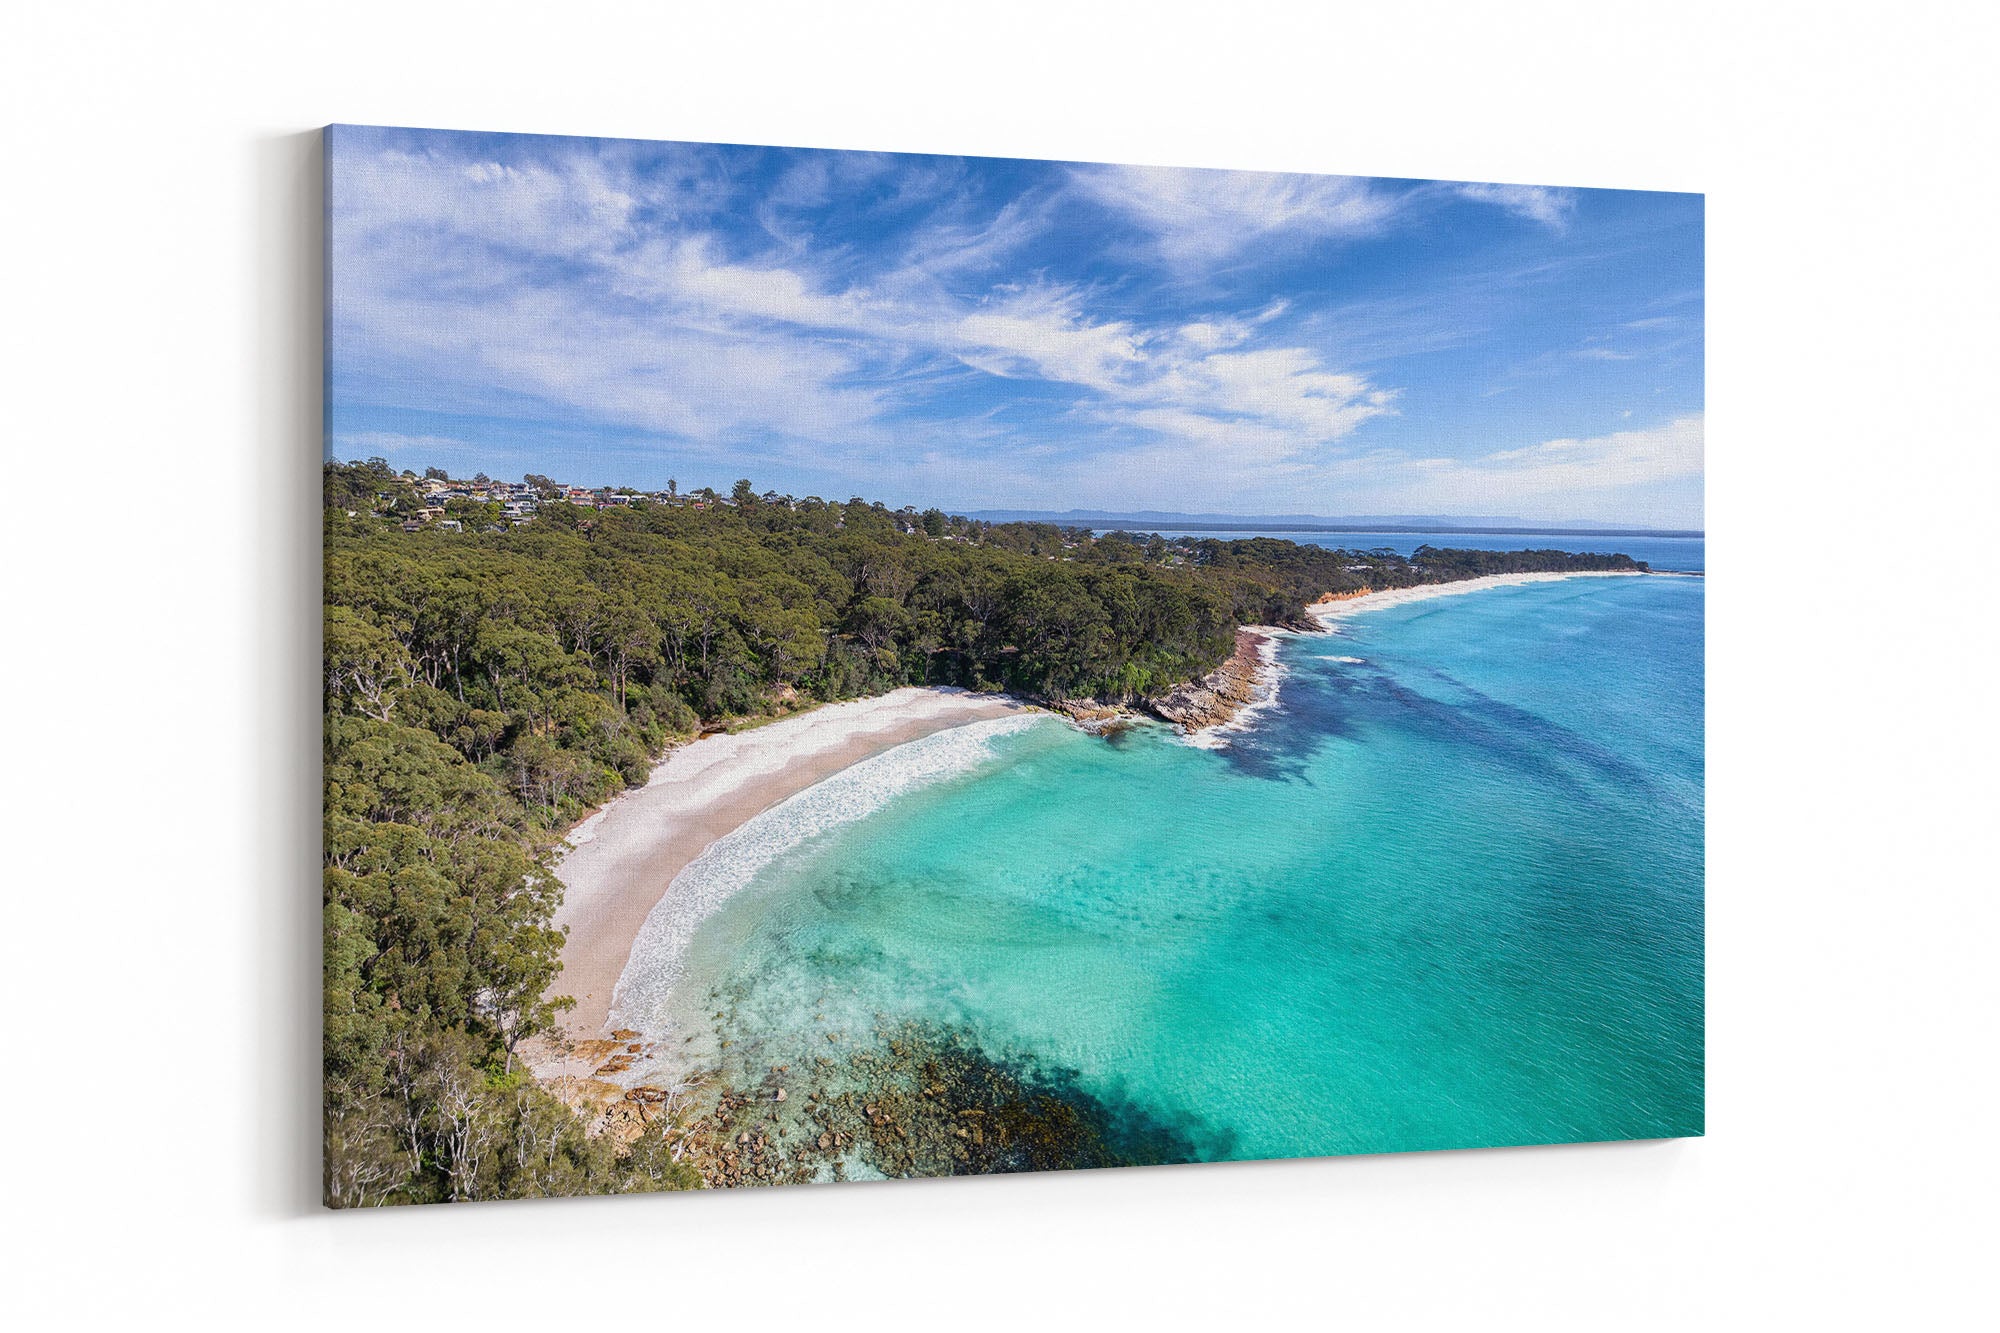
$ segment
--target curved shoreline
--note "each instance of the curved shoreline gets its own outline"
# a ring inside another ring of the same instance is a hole
[[[744,732],[706,736],[674,749],[655,767],[645,786],[627,791],[572,829],[556,872],[565,892],[553,922],[569,931],[550,993],[573,996],[578,1003],[561,1019],[562,1038],[585,1047],[581,1064],[589,1066],[622,1039],[609,1040],[610,1004],[643,927],[682,871],[720,840],[778,804],[853,766],[911,741],[970,723],[1034,710],[1039,706],[1013,696],[981,694],[951,687],[903,687],[883,695],[829,704]],[[1147,711],[1179,729],[1190,743],[1213,748],[1276,699],[1277,640],[1299,632],[1269,625],[1240,627],[1236,652],[1217,671],[1168,695],[1183,707],[1163,710],[1155,700]],[[1434,597],[1578,577],[1635,577],[1619,570],[1499,575],[1340,597],[1306,608],[1324,629],[1354,614]],[[550,1042],[529,1059],[540,1075],[586,1076],[589,1071]]]
[[[830,704],[744,732],[707,736],[674,749],[655,767],[646,785],[626,792],[570,831],[570,847],[555,869],[565,891],[553,921],[569,931],[551,993],[573,996],[578,1004],[561,1020],[565,1037],[580,1043],[604,1038],[612,995],[641,927],[683,869],[718,840],[774,805],[855,764],[924,736],[983,719],[1012,715],[1032,707],[1017,699],[944,687],[906,687],[872,698]]]
[[[640,929],[612,995],[610,1022],[659,1042],[676,1034],[682,1047],[701,1042],[709,1024],[701,1002],[674,1004],[688,979],[687,956],[705,921],[779,860],[834,831],[864,821],[911,793],[974,771],[995,758],[994,741],[1042,726],[1069,729],[1058,718],[1036,712],[965,722],[898,745],[857,762],[776,803],[711,843],[678,874]]]
[[[1226,747],[1229,734],[1245,729],[1256,715],[1274,704],[1285,669],[1277,655],[1278,641],[1314,630],[1268,625],[1239,626],[1235,651],[1215,672],[1146,703],[1151,714],[1177,727],[1186,743],[1210,749]],[[1645,570],[1543,572],[1489,575],[1469,579],[1386,590],[1328,594],[1305,608],[1321,632],[1331,632],[1335,623],[1358,614],[1424,600],[1497,588],[1589,577],[1642,577]]]
[[[1646,577],[1656,572],[1637,570],[1579,570],[1575,571],[1518,573],[1479,576],[1474,578],[1356,594],[1335,595],[1308,605],[1307,610],[1322,628],[1330,628],[1333,623],[1361,613],[1441,597],[1459,595],[1491,589],[1582,578],[1623,578]]]

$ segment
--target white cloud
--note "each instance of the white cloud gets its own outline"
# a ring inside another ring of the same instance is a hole
[[[1581,488],[1634,485],[1699,475],[1703,472],[1705,443],[1703,415],[1692,414],[1649,429],[1625,431],[1586,439],[1565,438],[1456,462],[1453,467],[1519,493],[1546,493]]]
[[[944,209],[927,225],[919,228],[907,243],[900,269],[884,277],[884,285],[894,288],[934,290],[956,277],[986,273],[1048,229],[1056,200],[1052,191],[1030,191],[1007,201],[993,217],[982,222],[949,216]]]
[[[1061,287],[1042,286],[1001,292],[944,327],[943,347],[968,364],[1010,378],[1038,378],[1113,393],[1122,392],[1132,376],[1143,373],[1148,360],[1141,348],[1145,338],[1124,321],[1092,321],[1078,292]]]
[[[1184,324],[1178,331],[1179,337],[1197,351],[1208,352],[1236,346],[1247,340],[1253,334],[1250,325],[1241,320],[1222,318],[1211,318]]]
[[[1071,180],[1088,198],[1123,214],[1151,235],[1162,259],[1175,268],[1190,271],[1228,261],[1251,248],[1280,239],[1314,239],[1372,234],[1382,228],[1396,212],[1398,199],[1362,178],[1155,167],[1093,166],[1075,169]]]
[[[1589,440],[1568,440],[1458,461],[1352,451],[1351,438],[1364,423],[1396,411],[1398,392],[1330,360],[1341,331],[1326,322],[1304,337],[1280,297],[1233,310],[1157,308],[1156,324],[1107,307],[1120,292],[1034,278],[996,285],[984,276],[1043,232],[1063,197],[1057,189],[1018,198],[983,217],[946,175],[918,183],[937,208],[892,254],[863,257],[767,238],[779,231],[712,231],[721,186],[693,160],[685,171],[640,174],[590,152],[509,164],[393,150],[341,156],[335,194],[333,347],[338,365],[388,388],[390,405],[656,432],[720,462],[752,451],[850,475],[948,480],[936,494],[1010,496],[1026,503],[1405,512],[1493,512],[1581,489],[1700,476],[1700,418]],[[1368,233],[1386,224],[1403,198],[1350,178],[1082,167],[1068,183],[1133,219],[1166,261],[1184,267],[1222,262],[1257,244]],[[980,374],[1031,383],[1048,428],[1034,431],[961,409],[926,416],[934,393]],[[830,166],[791,173],[777,193],[786,208],[842,189]],[[1528,187],[1464,187],[1503,207],[1560,217],[1564,204]],[[838,168],[866,175],[881,163],[858,155]],[[1064,441],[1064,412],[1080,444]],[[468,446],[438,438],[438,453]]]
[[[333,187],[336,214],[368,238],[389,229],[399,234],[463,239],[498,248],[586,256],[627,231],[638,201],[615,181],[602,163],[581,154],[558,164],[504,164],[494,161],[465,162],[432,154],[390,150],[370,155],[344,157]]]
[[[1704,422],[1698,413],[1652,427],[1587,438],[1561,439],[1465,458],[1422,456],[1382,449],[1324,457],[1300,452],[1290,431],[1254,421],[1231,422],[1161,407],[1139,413],[1160,435],[1155,441],[1122,449],[1112,456],[1043,464],[1003,482],[1017,494],[1054,509],[1090,506],[1327,514],[1511,515],[1535,522],[1585,522],[1700,528]]]
[[[336,355],[401,367],[400,381],[459,406],[493,389],[538,399],[590,418],[712,443],[769,433],[865,454],[892,441],[885,419],[920,406],[925,387],[952,365],[1074,392],[1074,410],[1121,429],[1140,446],[1208,455],[1220,446],[1272,460],[1308,457],[1390,407],[1391,393],[1328,366],[1308,347],[1273,345],[1267,330],[1285,303],[1150,327],[1094,315],[1089,291],[1051,282],[999,285],[969,299],[951,293],[906,261],[874,286],[840,284],[784,255],[732,260],[717,239],[683,223],[660,235],[642,224],[643,192],[591,157],[527,167],[390,152],[343,163],[335,221]],[[1237,182],[1235,194],[1210,192],[1209,215],[1256,227],[1356,225],[1370,210],[1356,181],[1198,173]],[[956,234],[997,254],[1031,236],[1043,210],[1037,204]],[[795,174],[785,188],[810,199],[824,184]],[[929,233],[934,246],[955,233],[948,226]]]
[[[1411,458],[1390,453],[1349,460],[1329,470],[1328,497],[1346,512],[1519,514],[1535,520],[1599,521],[1697,527],[1701,524],[1700,499],[1705,453],[1703,416],[1697,412],[1650,427],[1585,438],[1565,438],[1464,458]]]
[[[1461,196],[1472,201],[1490,204],[1559,232],[1565,231],[1575,207],[1575,197],[1571,191],[1541,186],[1504,184],[1467,183],[1456,187]]]

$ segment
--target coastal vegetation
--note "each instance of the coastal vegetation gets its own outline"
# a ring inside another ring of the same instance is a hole
[[[528,477],[542,501],[528,521],[487,500],[424,505],[417,477],[372,460],[325,467],[324,838],[326,1200],[339,1206],[684,1188],[700,1184],[686,1123],[661,1115],[626,1143],[584,1133],[584,1122],[525,1072],[521,1044],[554,1028],[565,1002],[550,996],[563,937],[551,923],[561,890],[550,868],[557,838],[579,815],[645,777],[666,745],[717,728],[903,685],[946,684],[1067,703],[1143,704],[1218,668],[1247,624],[1309,624],[1306,607],[1321,596],[1507,573],[1642,568],[1624,556],[1555,552],[1339,551],[1266,538],[1185,540],[1030,523],[986,523],[944,513],[756,493],[748,482],[664,502],[630,493],[579,504],[547,477]],[[1054,1140],[1025,1122],[1010,1144],[1090,1143],[1090,1160],[1173,1160],[1180,1147],[1134,1152],[1103,1136],[1093,1109],[1035,1086],[1022,1095],[1083,1118]],[[974,1111],[1012,1114],[984,1070]],[[971,1153],[959,1144],[968,1170],[1042,1158]]]

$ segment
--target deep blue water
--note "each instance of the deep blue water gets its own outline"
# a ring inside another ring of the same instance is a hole
[[[1259,531],[1199,532],[1161,530],[1162,537],[1231,540],[1262,536],[1337,549],[1368,550],[1384,546],[1407,558],[1420,546],[1504,551],[1550,549],[1583,553],[1626,554],[1659,570],[1686,572],[1705,570],[1705,541],[1704,537],[1604,536],[1577,534],[1356,532],[1320,533],[1269,530]]]
[[[1683,1135],[1703,1129],[1703,580],[1580,578],[1448,596],[1352,615],[1329,634],[1286,639],[1278,700],[1221,749],[1194,748],[1155,726],[1104,741],[1046,716],[960,727],[856,767],[747,825],[735,851],[698,861],[672,896],[706,910],[641,940],[623,1018],[681,1041],[690,1061],[758,1069],[826,1052],[825,1041],[908,1019],[970,1032],[997,1058],[1028,1057],[1073,1071],[1089,1091],[1185,1128],[1207,1158],[1246,1158]]]

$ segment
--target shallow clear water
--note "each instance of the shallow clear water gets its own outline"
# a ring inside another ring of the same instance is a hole
[[[1266,1157],[1692,1134],[1702,1132],[1703,582],[1694,578],[1571,579],[1448,597],[1354,615],[1329,635],[1286,639],[1278,702],[1221,750],[1196,749],[1151,726],[1106,742],[1047,717],[974,725],[884,755],[745,828],[740,847],[697,862],[673,897],[690,904],[678,922],[652,921],[625,982],[624,1019],[672,1036],[689,1062],[757,1069],[826,1052],[827,1033],[851,1038],[905,1018],[969,1031],[997,1059],[1027,1056],[1076,1071],[1080,1087],[1188,1130],[1206,1158]]]

